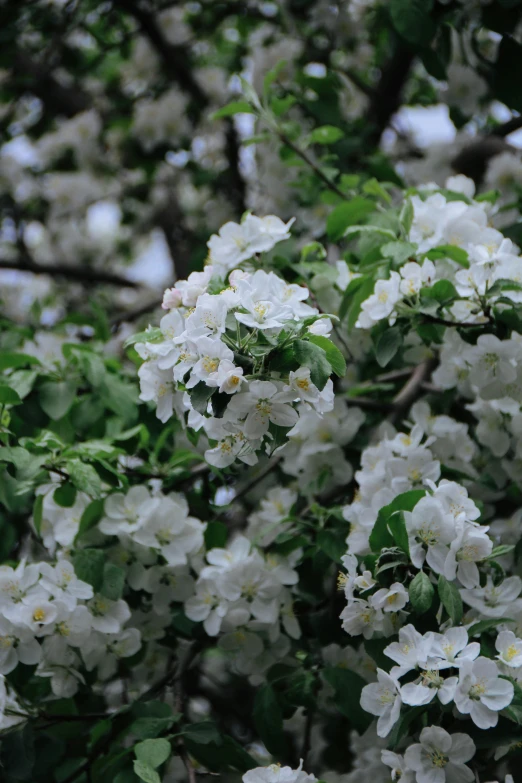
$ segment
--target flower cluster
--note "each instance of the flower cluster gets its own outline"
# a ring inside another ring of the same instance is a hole
[[[389,274],[388,279],[377,280],[372,295],[363,301],[357,325],[361,328],[370,328],[384,318],[393,324],[398,317],[417,312],[433,315],[435,306],[441,301],[448,300],[444,308],[449,319],[455,323],[486,323],[489,306],[500,301],[516,303],[521,302],[520,283],[522,276],[522,261],[517,246],[500,232],[489,225],[489,216],[493,205],[486,201],[473,201],[474,183],[464,177],[451,177],[445,187],[458,193],[457,200],[451,200],[441,192],[432,192],[436,186],[428,186],[417,195],[413,195],[409,203],[412,214],[411,223],[406,229],[409,253],[405,253],[407,260]]]
[[[213,445],[205,452],[206,461],[217,467],[227,467],[238,459],[252,466],[257,460],[257,451],[269,448],[274,438],[274,427],[288,430],[298,423],[298,410],[326,413],[333,408],[333,392],[327,351],[339,351],[327,338],[332,323],[306,302],[308,291],[304,286],[288,283],[273,272],[231,269],[289,236],[288,229],[277,217],[258,218],[248,214],[242,224],[227,223],[209,242],[210,265],[164,293],[163,307],[170,312],[162,318],[159,329],[146,331],[135,348],[144,361],[139,370],[142,400],[156,402],[158,419],[165,423],[175,411],[181,418],[188,411],[187,424],[196,431],[202,428]]]
[[[81,683],[85,682],[81,669],[91,670],[99,665],[100,678],[114,675],[118,659],[131,656],[141,648],[141,634],[136,628],[123,628],[132,615],[128,605],[124,600],[111,600],[99,593],[94,593],[91,585],[77,578],[73,565],[64,559],[54,565],[44,562],[27,564],[24,560],[14,569],[8,566],[0,566],[0,674],[7,675],[20,664],[37,665],[36,674],[40,677],[49,678],[53,694],[59,697],[70,697],[76,693]]]
[[[254,548],[247,538],[238,535],[226,549],[214,548],[206,553],[207,564],[201,569],[195,587],[195,595],[185,602],[185,611],[190,620],[202,621],[208,635],[215,636],[222,632],[229,632],[239,627],[267,632],[275,640],[279,635],[279,619],[286,633],[295,638],[300,636],[299,626],[292,612],[292,596],[289,588],[297,583],[298,577],[293,567],[302,553],[298,549],[288,558],[275,555],[263,556],[259,550]]]

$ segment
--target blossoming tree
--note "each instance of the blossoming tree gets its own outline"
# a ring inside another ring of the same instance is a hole
[[[3,3],[0,151],[2,312],[0,338],[0,779],[9,783],[157,783],[219,776],[248,783],[468,783],[519,782],[522,722],[522,164],[509,135],[521,127],[522,5],[518,0],[434,0],[164,3],[138,0]],[[456,136],[452,144],[420,148],[404,124],[404,105],[439,106]]]

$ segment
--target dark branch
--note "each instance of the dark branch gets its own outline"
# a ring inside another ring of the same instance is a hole
[[[184,46],[171,44],[164,36],[154,15],[142,7],[134,0],[114,0],[115,4],[134,18],[139,25],[141,31],[147,38],[156,51],[161,60],[166,74],[180,85],[182,89],[191,96],[199,112],[208,104],[207,96],[193,76],[191,68],[189,53]]]
[[[491,130],[489,134],[490,136],[503,137],[503,138],[509,135],[515,131],[522,128],[522,115],[518,115],[520,116],[513,117],[509,120],[495,127]]]
[[[8,269],[36,274],[44,274],[73,281],[95,284],[105,284],[123,287],[138,289],[142,287],[140,283],[127,279],[116,274],[86,267],[76,267],[64,265],[46,264],[42,264],[26,260],[14,260],[0,259],[0,269]]]
[[[383,66],[380,79],[375,89],[366,117],[367,121],[371,127],[368,139],[373,145],[377,145],[383,132],[388,126],[392,117],[401,105],[402,92],[409,75],[416,54],[411,50],[403,47],[399,44],[389,62]]]
[[[65,116],[70,118],[79,113],[88,110],[91,106],[91,97],[77,85],[67,86],[62,84],[49,72],[42,68],[41,64],[35,61],[28,55],[21,51],[15,53],[12,68],[13,74],[23,87],[38,97],[47,108],[56,114]]]

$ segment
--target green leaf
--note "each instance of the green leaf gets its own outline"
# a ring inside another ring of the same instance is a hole
[[[317,345],[325,351],[327,360],[331,366],[332,370],[338,377],[343,378],[346,373],[346,361],[342,353],[332,341],[323,336],[309,334],[308,338],[310,342],[312,342]]]
[[[80,523],[76,539],[78,539],[99,522],[103,515],[104,509],[103,499],[96,499],[91,502],[84,510],[80,519]]]
[[[325,680],[334,688],[335,694],[334,699],[338,708],[343,715],[348,718],[351,724],[360,734],[364,733],[374,718],[364,711],[360,705],[360,700],[362,689],[367,683],[361,676],[352,671],[336,667],[326,667],[322,673]]]
[[[294,341],[294,354],[299,366],[304,366],[310,368],[310,376],[312,381],[319,390],[323,389],[332,372],[332,368],[327,358],[324,349],[309,341],[301,340]]]
[[[228,526],[218,520],[208,523],[204,534],[205,548],[208,550],[215,548],[223,548],[226,543],[228,535]]]
[[[416,48],[421,48],[428,47],[435,33],[436,28],[434,23],[430,16],[433,5],[433,0],[390,0],[389,7],[392,23],[395,29],[405,40]]]
[[[423,571],[419,571],[412,581],[409,587],[409,599],[412,606],[417,614],[422,614],[429,610],[431,606],[434,594],[434,588],[428,576]]]
[[[174,722],[180,721],[181,714],[173,713],[169,705],[159,701],[150,701],[146,702],[135,702],[132,706],[132,713],[137,716],[136,720],[131,724],[130,729],[131,733],[141,739],[153,738],[169,730]]]
[[[246,101],[233,101],[220,109],[211,115],[211,119],[215,120],[233,116],[242,113],[251,113],[255,114],[256,110]]]
[[[392,199],[390,195],[387,191],[385,187],[375,178],[371,178],[363,184],[362,189],[365,194],[377,196],[383,200],[388,204],[392,204]]]
[[[76,393],[76,385],[68,381],[63,381],[59,382],[48,382],[42,385],[39,390],[39,399],[42,410],[53,420],[58,420],[63,418],[69,411],[74,401]]]
[[[151,766],[146,764],[139,760],[135,760],[133,764],[133,768],[135,773],[139,778],[147,783],[161,783],[161,780],[158,774]]]
[[[73,459],[75,460],[68,460],[66,464],[66,468],[72,482],[78,490],[84,492],[94,498],[100,497],[101,491],[101,481],[98,474],[92,465]]]
[[[162,342],[165,338],[165,337],[162,331],[159,327],[149,327],[146,330],[135,334],[127,338],[124,342],[123,346],[125,349],[138,343],[147,343],[145,342],[153,343]]]
[[[344,135],[343,131],[338,127],[330,125],[325,125],[314,129],[310,135],[310,139],[312,143],[321,144],[331,144],[340,140]]]
[[[470,638],[473,636],[480,635],[484,632],[491,629],[497,631],[499,623],[498,618],[479,621],[470,626],[468,630],[468,634]],[[507,623],[516,622],[512,619],[502,617],[502,623]]]
[[[0,384],[0,405],[8,404],[10,405],[20,403],[21,399],[17,391],[7,385]]]
[[[351,281],[347,287],[340,305],[339,312],[340,320],[347,316],[347,327],[350,332],[353,329],[361,311],[362,304],[373,292],[375,283],[371,276],[362,276]]]
[[[274,690],[270,684],[264,684],[258,690],[255,697],[253,709],[253,719],[257,730],[268,751],[276,757],[284,755],[286,748],[283,730],[283,716]]]
[[[442,304],[446,304],[455,299],[459,299],[459,295],[455,287],[451,281],[443,279],[436,282],[430,287],[423,287],[420,292],[422,296],[436,300]]]
[[[488,560],[508,554],[515,550],[516,546],[514,545],[499,545],[492,550],[491,554],[483,560]]]
[[[40,535],[42,518],[43,506],[43,495],[38,495],[35,499],[33,509],[33,523],[36,531],[38,535]]]
[[[207,410],[208,401],[216,389],[208,386],[203,381],[199,381],[189,392],[191,403],[194,409],[201,414],[205,414]]]
[[[411,199],[407,198],[401,209],[399,217],[400,222],[403,227],[405,234],[408,235],[411,229],[414,217],[414,211]]]
[[[375,345],[375,354],[377,362],[381,367],[385,367],[393,358],[402,346],[403,340],[401,330],[396,327],[387,328],[378,335]]]
[[[426,253],[426,257],[431,260],[436,260],[444,258],[449,258],[465,268],[469,268],[469,262],[468,253],[464,249],[454,245],[442,245],[432,249]]]
[[[393,230],[377,225],[352,225],[345,229],[343,236],[347,237],[357,233],[366,233],[386,236],[389,237],[395,241],[397,238],[395,233]]]
[[[104,571],[104,567],[106,560],[106,555],[102,550],[91,548],[86,548],[76,552],[72,560],[76,576],[81,580],[86,582],[92,586],[95,592],[99,592],[103,583]]]
[[[278,78],[281,73],[287,65],[287,59],[282,59],[277,62],[274,67],[269,70],[264,77],[263,82],[263,95],[268,96],[270,88],[272,85]]]
[[[69,508],[73,506],[76,499],[77,489],[71,482],[67,481],[58,487],[53,494],[53,501],[63,508]]]
[[[171,744],[165,739],[157,738],[159,739],[148,739],[137,744],[134,748],[134,752],[138,760],[147,765],[155,769],[165,762],[171,754]]]
[[[402,711],[399,719],[388,736],[388,748],[395,749],[398,745],[401,739],[406,735],[411,724],[415,721],[420,718],[427,708],[426,706],[408,708],[404,711]]]
[[[41,365],[40,361],[35,357],[24,353],[16,353],[2,352],[0,355],[0,371],[10,368],[22,367],[28,365]]]
[[[522,291],[522,285],[514,280],[504,279],[499,279],[491,286],[487,290],[487,295],[497,295],[505,291]]]
[[[394,544],[394,539],[388,527],[388,521],[395,512],[400,511],[411,511],[420,499],[426,495],[425,490],[411,490],[397,496],[390,504],[384,507],[379,511],[376,522],[370,535],[369,543],[372,551],[378,553],[384,548],[392,547]]]
[[[381,246],[381,252],[384,258],[391,258],[395,265],[400,265],[418,252],[418,246],[414,243],[402,241],[393,241],[385,244]]]
[[[391,515],[388,521],[388,528],[392,534],[396,544],[409,556],[409,546],[407,530],[406,528],[404,515],[403,511],[397,511]]]
[[[219,743],[221,740],[221,735],[215,723],[211,720],[187,725],[183,730],[183,734],[194,743],[201,744],[207,744],[213,742]]]
[[[361,196],[357,196],[349,201],[344,202],[335,207],[329,215],[327,219],[326,229],[328,238],[332,241],[337,241],[342,238],[347,227],[358,223],[367,216],[376,210],[375,202]]]
[[[121,568],[113,563],[109,562],[105,562],[103,570],[103,581],[99,592],[107,598],[114,601],[119,600],[122,596],[125,580],[125,571]]]
[[[340,564],[342,556],[346,554],[347,549],[346,540],[346,533],[344,536],[335,533],[329,530],[320,530],[317,536],[317,546],[324,552],[335,562]]]
[[[438,581],[438,592],[441,602],[446,610],[454,626],[459,624],[463,615],[463,608],[462,599],[456,586],[448,581],[443,575],[440,575]]]

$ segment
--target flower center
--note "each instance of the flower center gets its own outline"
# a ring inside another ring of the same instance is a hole
[[[428,754],[432,765],[436,768],[444,768],[447,764],[449,760],[447,756],[446,756],[439,750],[434,750]]]

